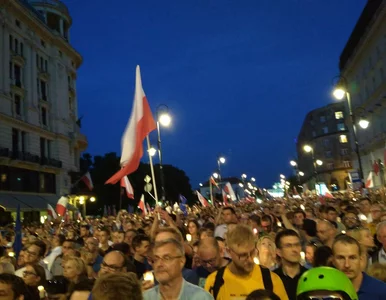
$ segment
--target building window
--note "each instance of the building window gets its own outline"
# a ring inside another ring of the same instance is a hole
[[[327,169],[331,170],[334,169],[334,163],[327,163]]]
[[[345,125],[344,123],[341,123],[337,124],[337,130],[340,131],[345,131],[346,130]]]
[[[14,74],[15,84],[16,86],[21,88],[22,84],[21,86],[21,67],[15,64],[14,67]]]
[[[42,159],[46,157],[46,140],[44,138],[40,138],[40,156]]]
[[[14,41],[14,50],[16,53],[20,53],[19,52],[18,49],[19,51],[19,46],[18,41],[16,38]]]
[[[320,122],[323,123],[326,121],[326,117],[324,116],[320,116]]]
[[[13,128],[12,131],[12,151],[15,152],[19,151],[19,131],[17,129]]]
[[[340,135],[339,139],[340,141],[340,143],[347,143],[348,141],[347,140],[347,136],[345,135]]]
[[[323,134],[328,134],[328,127],[323,127]]]
[[[47,109],[44,107],[42,107],[41,110],[41,117],[42,123],[45,127],[47,124]]]
[[[331,158],[332,156],[332,152],[330,151],[326,151],[325,154],[326,159],[327,158]]]
[[[13,79],[13,65],[11,61],[9,64],[9,75],[10,79]]]
[[[46,59],[44,62],[44,71],[47,72],[48,72],[48,62]]]
[[[351,162],[349,161],[343,161],[343,164],[345,168],[350,168],[351,166]]]
[[[47,101],[47,85],[45,81],[41,80],[40,83],[40,90],[41,94],[40,92],[41,98],[42,100]]]
[[[14,98],[15,109],[15,113],[17,116],[21,116],[21,97],[19,95],[15,95]]]
[[[11,35],[9,35],[9,49],[12,50],[13,50],[13,36]]]
[[[324,139],[323,142],[324,146],[327,147],[331,144],[330,143],[329,139]]]
[[[342,111],[338,111],[336,112],[335,113],[335,119],[343,119],[344,117],[343,112]]]
[[[20,21],[16,19],[15,21],[15,25],[20,28],[21,28],[21,25]]]
[[[346,148],[342,148],[344,149],[340,149],[342,150],[340,151],[342,156],[348,155],[348,149]]]
[[[22,43],[20,43],[20,55],[23,56],[24,56],[24,44]]]
[[[51,158],[52,148],[52,141],[48,140],[47,141],[47,157],[50,158]]]
[[[41,39],[41,44],[45,49],[46,45],[45,41]]]

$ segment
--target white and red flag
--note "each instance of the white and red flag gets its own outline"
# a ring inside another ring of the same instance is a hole
[[[230,183],[228,182],[227,182],[224,188],[225,192],[229,194],[232,201],[236,201],[237,199],[237,198],[233,189]]]
[[[209,204],[205,197],[203,197],[197,190],[197,195],[199,200],[202,205],[202,206],[206,207],[210,205]]]
[[[134,199],[134,191],[132,186],[127,176],[124,176],[121,180],[121,187],[123,187],[125,189],[127,197],[130,199]]]
[[[58,200],[56,207],[56,211],[58,215],[63,217],[65,214],[67,210],[67,205],[69,201],[69,199],[67,197],[63,196]]]
[[[47,204],[47,212],[48,216],[52,219],[50,220],[55,219],[57,219],[58,215],[57,217],[57,214],[54,209],[50,204]]]
[[[81,179],[86,185],[90,191],[93,190],[93,184],[90,173],[88,172],[84,174]]]
[[[366,180],[365,187],[368,188],[373,188],[374,186],[373,176],[372,173],[374,172],[370,171],[368,176]]]
[[[138,206],[142,211],[143,215],[147,215],[148,214],[145,202],[145,198],[144,195],[142,195],[140,200]]]
[[[122,168],[109,179],[106,182],[106,184],[114,184],[121,180],[121,178],[136,171],[139,165],[141,157],[143,156],[143,141],[150,132],[156,129],[156,125],[146,97],[142,85],[140,70],[139,66],[136,67],[136,80],[134,100],[132,112],[121,141],[122,147],[121,159],[120,161]]]
[[[224,190],[222,190],[222,194],[223,200],[225,206],[228,206],[228,196]]]
[[[213,176],[211,176],[210,179],[211,184],[212,184],[218,188],[219,187]]]

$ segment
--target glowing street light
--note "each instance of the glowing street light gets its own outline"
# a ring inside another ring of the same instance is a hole
[[[290,163],[291,166],[296,167],[297,166],[297,162],[293,160],[291,160]]]
[[[316,159],[316,164],[319,166],[323,165],[323,161],[322,161],[318,159],[317,161]]]
[[[172,120],[170,115],[168,114],[170,113],[164,112],[160,114],[158,120],[161,125],[165,127],[169,127],[171,123]]]
[[[96,198],[92,196],[91,198],[90,196],[90,201],[93,202],[97,201],[96,200]]]
[[[280,173],[280,178],[283,179],[287,178],[284,176],[286,175],[281,174]]]
[[[254,182],[257,180],[253,177],[251,177],[251,181]]]
[[[369,125],[370,122],[366,119],[362,118],[361,118],[358,124],[359,124],[359,126],[363,129],[367,129]]]
[[[214,174],[213,172],[213,176],[216,180],[217,178],[218,180],[219,174],[215,172]]]
[[[247,175],[245,173],[240,176],[244,179],[248,178],[247,177]]]
[[[309,145],[305,145],[303,148],[304,151],[308,153],[312,152],[313,150],[313,148]]]
[[[302,176],[306,175],[303,173],[305,172],[300,171],[299,170],[299,175]]]
[[[221,164],[224,164],[226,161],[225,157],[219,157],[219,159],[218,159]]]
[[[201,183],[199,183],[199,186],[202,187],[204,185]]]
[[[243,187],[245,186],[241,183],[239,183],[240,188],[241,187]]]
[[[346,94],[346,90],[341,87],[337,86],[334,90],[333,92],[333,96],[338,100],[342,100]]]

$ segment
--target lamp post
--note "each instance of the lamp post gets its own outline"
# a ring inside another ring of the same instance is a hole
[[[316,159],[315,161],[314,152],[314,148],[309,145],[304,145],[303,150],[307,153],[311,153],[312,160],[313,166],[313,171],[315,178],[315,186],[318,179],[317,165],[318,166],[319,166],[323,165],[323,161],[319,160],[321,159]]]
[[[162,158],[162,147],[161,138],[160,125],[166,127],[170,126],[171,122],[171,118],[168,112],[169,110],[168,106],[162,104],[157,107],[156,113],[157,123],[157,131],[158,137],[157,141],[159,160],[160,171],[161,191],[161,200],[164,204],[166,200],[165,186],[165,182],[163,169]]]
[[[353,135],[355,146],[355,151],[357,156],[359,167],[359,173],[361,181],[362,186],[364,186],[364,179],[362,163],[360,153],[359,147],[359,143],[357,138],[356,119],[355,115],[353,112],[351,104],[351,99],[350,94],[348,90],[347,79],[342,76],[338,76],[338,81],[333,92],[333,96],[338,100],[343,100],[346,96],[348,106],[351,123],[353,130]],[[359,122],[360,127],[365,129],[368,127],[369,123],[366,119],[361,118]]]
[[[225,164],[226,160],[225,157],[221,156],[218,156],[217,161],[218,167],[218,171],[219,185],[221,188],[221,182],[222,178],[221,173],[221,164]]]

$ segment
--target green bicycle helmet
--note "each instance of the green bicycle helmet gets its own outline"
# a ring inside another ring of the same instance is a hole
[[[304,273],[300,278],[298,282],[297,291],[297,298],[302,300],[301,296],[308,292],[321,290],[328,291],[342,292],[351,300],[358,300],[357,294],[349,278],[342,272],[334,268],[328,267],[318,267],[309,270]]]

